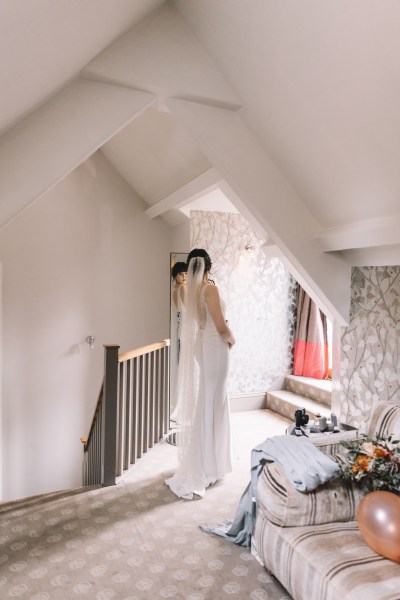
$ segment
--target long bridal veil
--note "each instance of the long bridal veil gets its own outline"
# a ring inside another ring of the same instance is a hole
[[[198,309],[199,295],[203,280],[204,272],[204,259],[197,257],[190,260],[188,267],[185,300],[185,309],[181,325],[181,342],[177,389],[178,399],[177,405],[178,419],[181,428],[178,445],[180,457],[185,453],[185,449],[190,446],[197,406],[199,379],[199,354],[200,350],[199,337],[199,318]]]
[[[185,298],[185,306],[181,326],[181,341],[177,388],[177,422],[180,428],[177,436],[178,456],[179,462],[177,472],[166,482],[176,494],[182,497],[192,498],[193,492],[203,494],[205,485],[201,453],[199,449],[202,423],[196,417],[198,407],[199,387],[199,370],[201,347],[201,342],[199,336],[199,297],[202,286],[205,268],[205,263],[203,257],[195,257],[190,260],[188,267]]]

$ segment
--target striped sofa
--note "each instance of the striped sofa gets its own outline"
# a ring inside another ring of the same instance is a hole
[[[259,478],[257,492],[259,505],[252,543],[252,551],[264,565],[282,584],[295,600],[400,600],[400,564],[379,556],[361,538],[355,518],[355,510],[362,496],[359,489],[343,481],[333,480],[311,493],[297,492],[280,466],[274,463],[266,463]],[[400,434],[400,406],[382,402],[374,409],[368,429],[368,436],[386,436],[391,433]]]

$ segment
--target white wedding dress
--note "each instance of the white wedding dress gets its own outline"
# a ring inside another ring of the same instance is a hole
[[[199,379],[196,409],[189,445],[184,449],[178,469],[172,477],[166,480],[167,485],[177,496],[188,499],[193,499],[193,494],[204,496],[206,488],[232,470],[230,423],[229,403],[227,393],[227,379],[229,367],[229,346],[217,332],[212,318],[208,311],[204,295],[207,284],[201,290],[199,301],[199,325],[195,348],[196,359],[199,367]],[[223,313],[225,308],[221,299]],[[186,350],[182,347],[182,353]]]

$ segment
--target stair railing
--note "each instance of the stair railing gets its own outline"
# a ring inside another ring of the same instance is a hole
[[[104,345],[104,379],[99,395],[88,436],[80,439],[84,443],[83,485],[114,485],[144,454],[167,434],[169,429],[169,339],[119,354],[119,345]]]

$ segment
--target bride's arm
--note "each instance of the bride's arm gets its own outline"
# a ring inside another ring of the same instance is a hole
[[[213,285],[208,285],[205,291],[205,300],[210,314],[214,322],[214,324],[218,332],[227,344],[231,347],[235,344],[235,339],[230,329],[227,324],[222,311],[218,288]]]

